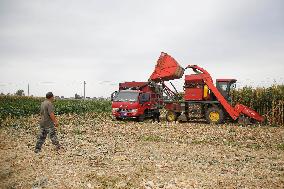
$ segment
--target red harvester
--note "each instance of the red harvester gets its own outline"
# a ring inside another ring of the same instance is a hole
[[[161,53],[156,65],[154,71],[150,77],[148,82],[158,84],[163,87],[163,94],[166,94],[166,98],[164,98],[165,107],[167,111],[166,119],[171,122],[176,121],[181,114],[183,114],[187,121],[190,119],[190,113],[198,111],[210,123],[221,123],[228,117],[246,124],[252,121],[257,121],[261,122],[265,119],[256,112],[250,108],[241,104],[237,104],[234,108],[231,104],[230,92],[231,88],[235,86],[236,79],[216,79],[216,86],[214,86],[212,78],[206,70],[196,65],[188,65],[185,69],[180,66],[176,60],[166,53]],[[182,78],[186,69],[191,69],[195,74],[185,75],[184,90],[183,97],[178,93],[171,90],[165,85],[165,81],[168,81]]]

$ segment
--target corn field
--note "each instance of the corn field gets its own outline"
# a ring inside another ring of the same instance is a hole
[[[266,118],[267,124],[274,126],[284,126],[284,85],[274,85],[267,88],[258,88],[246,87],[232,91],[232,95],[233,105],[240,103],[252,108],[262,115]],[[10,116],[11,117],[21,117],[39,113],[40,105],[44,98],[27,97],[13,96],[0,96],[0,120]],[[56,100],[54,104],[56,113],[58,115],[72,113],[81,114],[79,113],[94,112],[111,112],[111,102],[104,100]]]
[[[284,126],[284,85],[273,85],[273,86],[266,88],[257,88],[255,89],[251,87],[246,87],[236,90],[232,91],[232,96],[233,104],[240,103],[252,108],[262,115],[266,118],[267,124],[274,126],[280,125]]]
[[[39,114],[41,102],[45,99],[43,98],[28,97],[14,96],[0,96],[0,120],[10,116],[11,117],[20,117],[27,116],[35,114]],[[55,113],[58,115],[72,113],[81,114],[79,113],[94,112],[99,112],[97,113],[106,112],[111,112],[111,102],[106,100],[67,100],[55,100],[54,104],[55,108]]]

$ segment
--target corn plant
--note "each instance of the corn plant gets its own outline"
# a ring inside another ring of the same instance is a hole
[[[45,99],[43,98],[26,97],[16,96],[0,96],[0,119],[3,119],[9,116],[14,117],[21,117],[30,115],[35,114],[39,114],[41,102]],[[111,112],[111,102],[106,100],[67,100],[55,100],[54,104],[55,108],[55,112],[58,116],[60,114],[73,113],[77,113],[77,114],[89,112]]]
[[[240,103],[252,108],[262,115],[266,118],[268,124],[273,125],[284,125],[284,85],[273,85],[273,86],[266,88],[257,88],[255,89],[251,87],[246,87],[239,89],[233,91],[232,94],[233,104]]]

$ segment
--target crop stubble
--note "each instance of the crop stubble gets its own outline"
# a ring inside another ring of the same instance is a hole
[[[122,122],[112,121],[108,113],[88,113],[83,115],[69,114],[59,116],[60,126],[58,130],[58,136],[65,150],[57,153],[48,139],[40,154],[34,154],[33,150],[37,134],[39,117],[35,116],[16,119],[9,119],[4,122],[0,131],[0,188],[90,188],[221,188],[225,187],[230,188],[284,188],[284,127],[269,127],[265,126],[243,127],[231,124],[217,126],[200,123],[182,123],[168,124],[164,122],[160,124],[153,124],[149,121],[142,123],[130,121]]]

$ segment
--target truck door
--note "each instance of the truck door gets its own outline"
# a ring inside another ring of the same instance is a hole
[[[139,100],[140,104],[144,104],[145,102],[149,102],[150,100],[150,94],[148,93],[142,93],[140,96]]]

